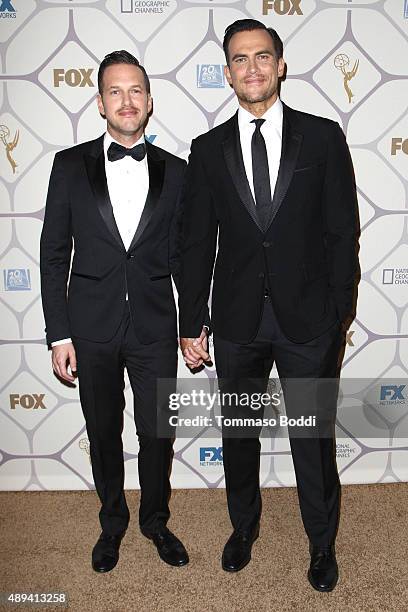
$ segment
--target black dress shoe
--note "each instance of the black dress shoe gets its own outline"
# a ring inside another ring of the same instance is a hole
[[[186,565],[189,561],[189,556],[183,544],[168,528],[161,528],[158,532],[152,533],[143,533],[146,537],[152,540],[156,547],[160,558],[166,563],[172,566],[179,567]]]
[[[102,573],[111,571],[116,565],[119,559],[119,549],[124,533],[117,535],[109,535],[103,532],[102,532],[92,552],[92,567],[94,571]]]
[[[222,567],[225,571],[232,572],[237,572],[244,568],[248,564],[251,559],[251,550],[253,544],[259,535],[259,523],[253,531],[245,530],[234,530],[234,531],[225,545],[222,557]]]
[[[309,581],[313,588],[321,592],[330,592],[335,588],[338,578],[338,568],[336,559],[334,546],[324,547],[311,546],[311,561],[308,576]]]

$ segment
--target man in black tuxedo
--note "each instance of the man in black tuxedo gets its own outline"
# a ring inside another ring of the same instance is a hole
[[[334,378],[334,385],[328,384],[323,406],[309,406],[325,426],[325,432],[308,438],[289,432],[302,517],[310,541],[311,563],[307,577],[315,589],[328,592],[335,587],[338,575],[334,546],[339,514],[340,487],[335,458],[334,429],[339,356],[344,344],[344,331],[352,316],[358,272],[358,223],[356,194],[351,160],[342,129],[333,121],[290,109],[278,99],[279,83],[285,72],[282,41],[274,30],[253,19],[237,21],[226,29],[224,47],[227,63],[225,74],[239,101],[239,110],[232,118],[192,142],[184,195],[184,233],[179,297],[181,345],[186,363],[193,369],[208,359],[207,341],[203,327],[211,279],[214,273],[211,320],[214,337],[215,359],[221,390],[233,391],[258,378],[264,391],[274,361],[284,384],[286,412],[299,417],[304,407],[292,399],[298,395],[286,382],[294,378],[307,382]],[[258,535],[261,506],[259,482],[260,435],[229,437],[223,429],[223,451],[228,507],[234,531],[223,551],[222,565],[226,571],[239,571],[250,561],[252,544]],[[218,255],[213,271],[218,234]]]
[[[152,105],[148,76],[138,60],[126,51],[116,51],[106,56],[100,66],[98,76],[98,109],[107,121],[107,132],[100,137],[56,154],[50,180],[41,243],[41,272],[42,296],[48,342],[52,347],[53,370],[63,379],[72,382],[77,371],[81,403],[87,427],[95,486],[101,501],[100,519],[102,533],[92,552],[92,568],[98,572],[111,571],[118,561],[120,543],[129,522],[129,513],[124,492],[124,469],[122,439],[124,399],[124,370],[126,366],[134,396],[134,414],[139,443],[138,465],[141,494],[139,521],[142,533],[154,542],[162,559],[171,565],[180,566],[188,563],[188,555],[182,543],[168,530],[170,485],[169,476],[172,454],[172,438],[158,438],[156,384],[158,378],[177,379],[177,327],[171,277],[178,283],[179,192],[185,169],[184,161],[144,140],[144,130]],[[73,245],[74,250],[68,290],[67,286]]]

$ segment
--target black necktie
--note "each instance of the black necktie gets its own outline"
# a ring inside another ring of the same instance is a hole
[[[265,120],[263,119],[256,119],[250,122],[255,124],[255,130],[252,136],[251,144],[253,179],[254,190],[258,217],[261,226],[265,229],[268,215],[271,205],[271,194],[269,170],[266,146],[263,136],[260,129]]]
[[[109,161],[113,162],[121,159],[128,155],[137,161],[141,161],[146,155],[146,150],[145,143],[140,143],[132,148],[127,148],[115,142],[111,142],[107,152],[107,156]]]

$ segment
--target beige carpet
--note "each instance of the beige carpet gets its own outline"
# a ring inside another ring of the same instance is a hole
[[[319,594],[307,583],[308,549],[299,514],[295,489],[263,489],[263,514],[260,539],[254,544],[252,562],[238,574],[228,574],[220,568],[221,551],[230,531],[223,490],[178,490],[173,492],[171,528],[184,542],[190,553],[190,564],[183,568],[170,568],[160,560],[153,545],[139,533],[137,523],[138,492],[130,491],[127,496],[132,515],[128,532],[122,544],[119,564],[110,574],[98,575],[92,571],[90,563],[91,550],[99,534],[97,518],[98,502],[95,492],[0,492],[1,566],[0,570],[1,591],[67,591],[69,599],[69,609],[84,612],[172,611],[189,612],[313,611],[408,612],[408,484],[343,486],[342,515],[337,544],[337,554],[341,575],[337,588],[330,594]]]

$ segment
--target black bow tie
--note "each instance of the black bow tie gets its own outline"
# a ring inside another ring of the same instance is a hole
[[[121,159],[128,155],[137,161],[143,160],[146,154],[146,148],[145,143],[141,143],[137,145],[132,148],[127,148],[115,142],[111,142],[111,143],[107,151],[107,156],[109,161],[113,162]]]

